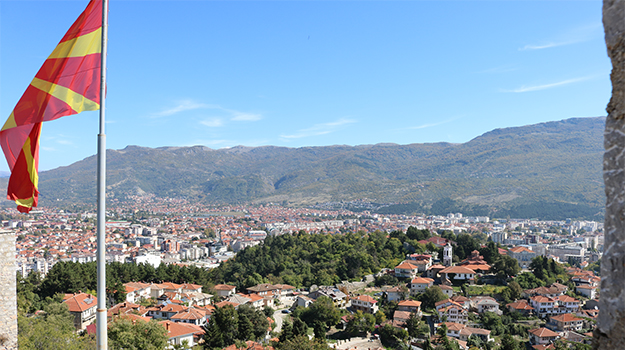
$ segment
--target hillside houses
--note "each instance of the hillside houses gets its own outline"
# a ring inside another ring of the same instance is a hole
[[[560,337],[560,334],[543,327],[529,330],[529,337],[531,345],[543,345],[550,344]]]
[[[450,266],[444,269],[439,272],[443,277],[445,279],[456,281],[465,281],[471,284],[475,282],[476,272],[469,268],[463,266],[453,265],[455,266]]]
[[[580,310],[580,301],[567,295],[563,295],[552,298],[540,295],[536,295],[530,298],[530,303],[536,314],[543,318],[548,316],[569,313],[574,313]]]
[[[526,269],[528,268],[532,260],[537,256],[536,252],[532,251],[532,250],[522,246],[518,246],[512,248],[508,250],[508,255],[518,261],[520,267]]]
[[[77,293],[75,294],[66,294],[63,298],[63,303],[67,305],[70,313],[74,318],[74,325],[77,330],[84,330],[89,325],[94,322],[96,318],[97,302],[96,298],[92,295],[85,293]]]
[[[492,331],[480,328],[469,327],[464,324],[453,322],[446,322],[444,323],[447,328],[447,336],[455,338],[465,342],[472,336],[476,336],[483,342],[491,342],[495,340],[490,337],[491,332]]]
[[[428,268],[432,266],[432,256],[428,254],[411,254],[406,257],[408,262],[418,267],[418,272],[422,273],[423,272],[427,271]]]
[[[424,253],[419,244],[416,254],[406,250],[384,261],[395,262],[384,282],[396,285],[376,288],[370,285],[371,279],[362,272],[337,287],[331,286],[309,289],[311,278],[296,287],[303,289],[294,294],[295,287],[278,284],[283,282],[279,275],[261,276],[263,281],[273,282],[249,287],[240,279],[215,286],[215,296],[207,295],[203,286],[190,284],[125,282],[126,301],[109,309],[110,317],[125,315],[137,320],[153,318],[168,325],[170,335],[181,325],[198,326],[208,323],[215,306],[211,306],[213,296],[218,308],[229,304],[240,309],[245,304],[261,310],[265,306],[281,308],[309,307],[321,294],[330,297],[338,308],[375,313],[390,301],[397,302],[397,309],[387,312],[388,324],[403,327],[411,314],[420,315],[433,313],[434,322],[446,321],[455,338],[466,342],[472,334],[485,341],[500,340],[501,334],[493,337],[480,320],[508,311],[519,312],[528,317],[543,316],[540,325],[566,339],[581,328],[586,332],[594,326],[593,321],[599,311],[594,309],[598,280],[590,271],[569,267],[570,280],[562,273],[548,278],[560,282],[547,286],[525,290],[520,299],[510,302],[502,291],[504,281],[493,281],[497,278],[480,252],[490,259],[495,252],[512,256],[524,261],[523,253],[549,256],[549,246],[578,244],[572,234],[546,232],[553,227],[573,226],[568,223],[543,223],[532,220],[503,220],[495,227],[519,247],[480,247],[468,254],[454,256],[450,266],[439,264],[437,251]],[[227,210],[241,212],[240,216],[195,218],[198,209],[190,205],[172,219],[163,214],[150,232],[127,226],[107,227],[111,242],[110,249],[116,256],[134,258],[148,251],[159,256],[163,264],[180,264],[181,252],[205,245],[216,247],[215,239],[204,236],[203,230],[219,233],[219,249],[212,250],[213,256],[206,258],[211,264],[201,265],[196,262],[184,262],[207,268],[217,266],[223,257],[233,258],[235,253],[226,251],[238,242],[247,242],[253,226],[267,227],[268,222],[292,221],[294,226],[276,225],[266,235],[275,240],[295,227],[306,227],[308,232],[319,232],[313,219],[326,220],[321,211],[314,209],[292,209],[288,211],[269,206],[258,208],[235,206]],[[24,230],[17,245],[23,260],[18,267],[22,271],[44,271],[61,256],[68,261],[94,255],[94,244],[91,233],[74,231],[70,224],[48,236]],[[475,222],[456,218],[394,216],[362,219],[367,225],[360,225],[360,214],[337,211],[330,215],[346,215],[349,229],[361,228],[370,233],[373,227],[384,230],[405,228],[418,222],[423,228],[440,229],[463,227],[484,242],[482,232],[490,236],[496,225],[485,221]],[[426,290],[436,285],[450,298],[431,311],[429,303],[418,301]],[[600,258],[600,232],[594,232],[582,243],[593,249],[592,254],[584,254],[587,260]],[[190,337],[198,341],[197,328],[184,328],[173,342]],[[442,237],[434,236],[428,242],[457,250],[457,246]],[[534,332],[538,335],[526,335],[537,342],[544,341],[548,344],[555,339],[546,332]],[[156,298],[156,305],[147,308],[142,299]],[[170,212],[174,206],[163,204],[158,213]],[[90,320],[81,316],[80,328]],[[343,234],[337,229],[329,231],[332,235]],[[523,282],[539,285],[528,278]],[[399,285],[391,276],[400,278]],[[42,246],[47,249],[45,258]],[[487,296],[484,291],[494,291]]]
[[[348,299],[347,295],[337,288],[333,287],[328,287],[324,286],[315,291],[309,293],[308,297],[313,298],[311,299],[316,299],[321,296],[325,296],[331,299],[337,308],[343,308],[347,306]]]
[[[416,277],[411,280],[410,287],[410,294],[413,295],[417,295],[421,293],[425,292],[426,289],[430,287],[434,284],[434,280],[430,278],[424,277]]]
[[[395,267],[395,276],[401,278],[415,278],[419,271],[419,266],[408,261],[405,261]]]
[[[378,301],[371,297],[367,295],[361,295],[351,299],[351,308],[357,311],[361,311],[365,313],[374,314],[378,311],[379,307],[378,306]]]

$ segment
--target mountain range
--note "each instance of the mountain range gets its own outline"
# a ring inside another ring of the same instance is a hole
[[[375,210],[384,213],[411,213],[444,214],[451,211],[461,211],[465,214],[553,219],[582,218],[601,220],[603,216],[604,197],[602,171],[604,117],[580,118],[493,130],[462,144],[443,143],[385,144],[350,146],[343,145],[295,148],[267,146],[259,147],[240,146],[217,150],[202,146],[149,148],[136,146],[107,151],[107,198],[123,201],[134,195],[152,194],[161,197],[183,198],[208,204],[259,203],[277,203],[295,206],[307,206],[329,203],[345,206],[355,200],[376,203]],[[73,164],[40,173],[40,205],[64,205],[70,203],[95,203],[96,169],[96,155]]]

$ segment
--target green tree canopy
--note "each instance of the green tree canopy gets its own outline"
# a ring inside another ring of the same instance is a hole
[[[368,332],[373,332],[375,325],[375,316],[368,313],[364,313],[359,310],[357,312],[349,317],[348,322],[346,326],[346,332],[354,336],[365,334]]]
[[[73,322],[74,318],[70,313],[66,305],[62,303],[52,302],[44,307],[44,312],[36,316],[28,317],[21,311],[18,314],[18,343],[20,349],[49,350],[80,350],[84,349],[95,348],[95,341],[89,337],[81,337],[76,334]]]
[[[133,322],[131,319],[123,317],[116,317],[109,325],[108,331],[109,347],[113,350],[123,350],[127,349],[142,350],[158,350],[162,349],[166,346],[168,338],[166,328],[154,320],[148,321],[141,321]]]
[[[447,295],[443,293],[439,286],[431,286],[426,289],[424,293],[419,296],[419,300],[423,303],[423,307],[426,309],[431,309],[435,307],[435,303],[443,300],[447,299]]]
[[[302,312],[301,319],[310,327],[314,327],[317,322],[321,323],[326,328],[336,325],[340,319],[340,314],[334,305],[331,299],[325,296],[320,296],[306,309]]]

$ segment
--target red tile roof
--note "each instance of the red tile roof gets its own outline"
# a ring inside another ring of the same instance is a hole
[[[542,337],[540,338],[547,337],[557,337],[560,335],[546,328],[542,327],[541,328],[528,330],[530,333],[538,337]]]
[[[77,294],[66,294],[64,298],[63,302],[67,304],[70,312],[82,312],[89,309],[97,307],[97,299],[93,296],[89,294],[83,293],[79,293]]]
[[[367,295],[361,295],[353,299],[358,300],[371,303],[371,304],[375,304],[378,302],[375,299]]]

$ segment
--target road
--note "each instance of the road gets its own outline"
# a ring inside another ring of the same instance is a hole
[[[274,331],[278,334],[281,330],[283,321],[289,314],[282,313],[282,309],[279,309],[274,312],[273,316],[276,323]],[[294,302],[295,298],[294,297],[290,297],[282,296],[283,297],[279,297],[280,303],[280,307],[285,308],[290,308]]]
[[[284,318],[288,316],[288,314],[282,313],[282,310],[278,310],[274,312],[273,316],[276,324],[274,330],[274,332],[279,333],[281,330],[284,319]]]

